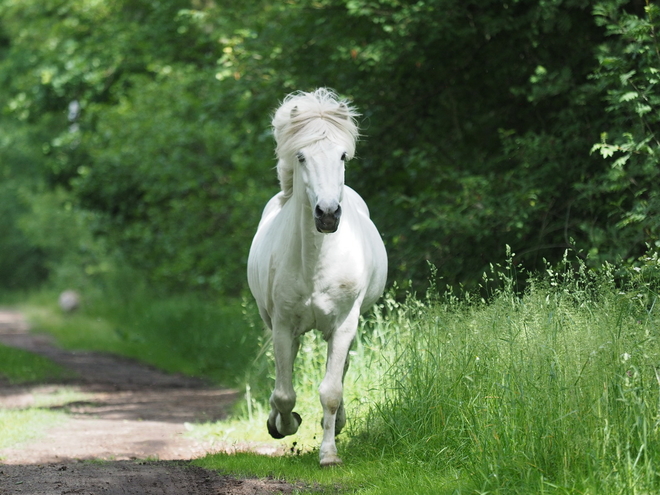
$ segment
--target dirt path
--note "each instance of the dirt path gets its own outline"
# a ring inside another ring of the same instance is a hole
[[[65,404],[69,419],[36,440],[0,450],[0,494],[182,494],[227,494],[290,493],[295,488],[275,480],[239,480],[191,466],[186,461],[223,448],[184,437],[186,423],[223,419],[237,395],[236,391],[210,387],[199,380],[178,375],[167,374],[127,359],[97,353],[65,351],[56,347],[49,336],[29,333],[27,324],[19,313],[0,310],[0,343],[38,353],[74,371],[78,377],[61,383],[31,386],[12,386],[0,379],[0,408],[24,408],[35,404],[35,398],[57,394],[63,387],[86,399]],[[246,446],[241,448],[262,449],[262,453],[274,453],[274,446]]]

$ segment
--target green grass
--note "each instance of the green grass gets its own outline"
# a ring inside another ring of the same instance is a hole
[[[62,386],[53,390],[41,391],[37,388],[32,390],[33,403],[32,407],[24,409],[0,409],[0,448],[10,447],[22,442],[38,438],[48,429],[63,423],[67,420],[66,408],[67,404],[90,399],[90,394],[83,393],[72,387]],[[50,408],[59,408],[54,411]]]
[[[0,448],[5,448],[41,436],[45,430],[63,422],[66,420],[66,414],[61,412],[32,408],[21,410],[4,410],[0,409]]]
[[[398,359],[386,378],[386,397],[373,406],[353,444],[364,452],[422,464],[426,470],[442,472],[450,467],[467,475],[473,490],[490,493],[651,493],[660,490],[660,436],[658,431],[660,378],[655,369],[660,362],[658,335],[660,320],[656,308],[657,290],[640,279],[623,291],[615,284],[612,272],[575,273],[567,268],[561,273],[552,272],[544,280],[531,282],[523,298],[516,296],[510,288],[502,290],[488,303],[447,298],[422,305],[410,303],[403,307],[402,336]]]
[[[18,305],[35,329],[53,334],[64,348],[111,352],[138,359],[167,371],[202,377],[214,382],[234,386],[238,378],[242,378],[252,362],[250,356],[256,355],[263,332],[257,321],[256,310],[238,298],[212,302],[193,295],[158,297],[139,283],[132,284],[123,279],[101,290],[91,290],[83,295],[83,308],[72,314],[63,314],[56,305],[57,294],[47,290],[30,296],[28,301]]]
[[[311,337],[297,367],[296,384],[302,416],[311,415],[300,430],[309,429],[303,455],[272,458],[251,454],[210,456],[198,462],[203,466],[255,475],[269,475],[323,486],[330,493],[339,486],[347,493],[588,493],[592,494],[655,493],[660,492],[660,321],[657,306],[660,265],[654,257],[643,267],[622,279],[606,266],[601,272],[573,271],[568,265],[529,281],[524,295],[515,294],[511,269],[499,270],[500,287],[487,302],[478,298],[448,294],[398,303],[388,297],[362,329],[346,381],[352,419],[348,434],[338,446],[346,466],[328,471],[317,469],[318,421],[320,414],[316,389],[323,366],[324,347]],[[264,416],[252,414],[232,422],[233,432],[263,430]],[[290,436],[285,446],[299,439]]]
[[[19,384],[33,382],[42,382],[52,380],[58,381],[73,376],[72,372],[60,366],[48,359],[30,352],[5,346],[0,343],[0,376],[5,378],[12,384]]]
[[[345,466],[324,471],[317,466],[321,411],[317,390],[324,368],[325,344],[315,332],[304,337],[294,374],[299,411],[305,420],[298,434],[279,443],[292,454],[276,457],[245,453],[211,455],[195,462],[201,466],[241,475],[271,476],[305,484],[302,493],[320,490],[328,493],[567,494],[625,494],[660,493],[660,319],[657,306],[660,269],[657,256],[645,259],[635,270],[607,267],[597,272],[565,265],[528,280],[523,294],[516,293],[515,274],[511,267],[498,268],[489,276],[498,288],[486,300],[467,294],[429,292],[425,298],[410,297],[402,303],[390,295],[364,320],[353,351],[345,389],[349,423],[338,444]],[[223,379],[244,389],[245,398],[228,421],[190,426],[192,435],[221,442],[270,441],[265,428],[267,401],[273,379],[272,348],[255,322],[252,306],[235,302],[220,308],[186,297],[160,300],[136,295],[123,306],[111,297],[51,326],[68,345],[91,346],[171,360],[170,368]],[[225,369],[217,363],[227,359],[233,365]]]
[[[383,460],[366,458],[358,452],[344,454],[345,466],[321,470],[318,466],[318,454],[310,452],[305,454],[274,457],[262,456],[246,453],[213,455],[194,461],[195,465],[237,476],[248,476],[271,477],[287,480],[299,486],[299,493],[350,493],[373,494],[431,494],[454,493],[465,485],[467,480],[461,479],[459,474],[448,471],[441,473],[434,473],[410,466],[406,463],[390,459]]]
[[[45,408],[61,405],[86,398],[88,396],[67,387],[60,387],[55,392],[43,393],[33,392],[33,398],[34,406],[26,409],[0,409],[0,448],[4,448],[39,437],[49,428],[66,421],[66,414],[61,411],[52,411]],[[8,380],[10,384],[21,385],[55,382],[74,376],[73,372],[60,366],[46,358],[26,351],[5,346],[0,343],[0,376]]]

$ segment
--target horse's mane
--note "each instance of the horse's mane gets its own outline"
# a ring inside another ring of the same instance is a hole
[[[277,145],[276,152],[278,159],[277,169],[279,182],[285,198],[291,197],[293,188],[293,168],[296,161],[295,155],[303,148],[323,139],[328,139],[334,142],[345,146],[348,160],[353,157],[355,150],[355,142],[359,135],[359,130],[355,119],[359,114],[344,100],[340,100],[334,92],[325,88],[320,88],[311,93],[303,92],[292,93],[286,97],[272,119],[273,131]]]

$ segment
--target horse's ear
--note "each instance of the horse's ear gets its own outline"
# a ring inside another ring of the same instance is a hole
[[[292,119],[296,117],[299,113],[298,108],[296,105],[291,111],[290,116]]]

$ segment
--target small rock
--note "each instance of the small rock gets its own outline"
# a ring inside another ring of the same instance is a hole
[[[80,295],[76,291],[72,290],[66,290],[60,294],[58,301],[60,308],[66,313],[70,313],[78,309],[80,305]]]

